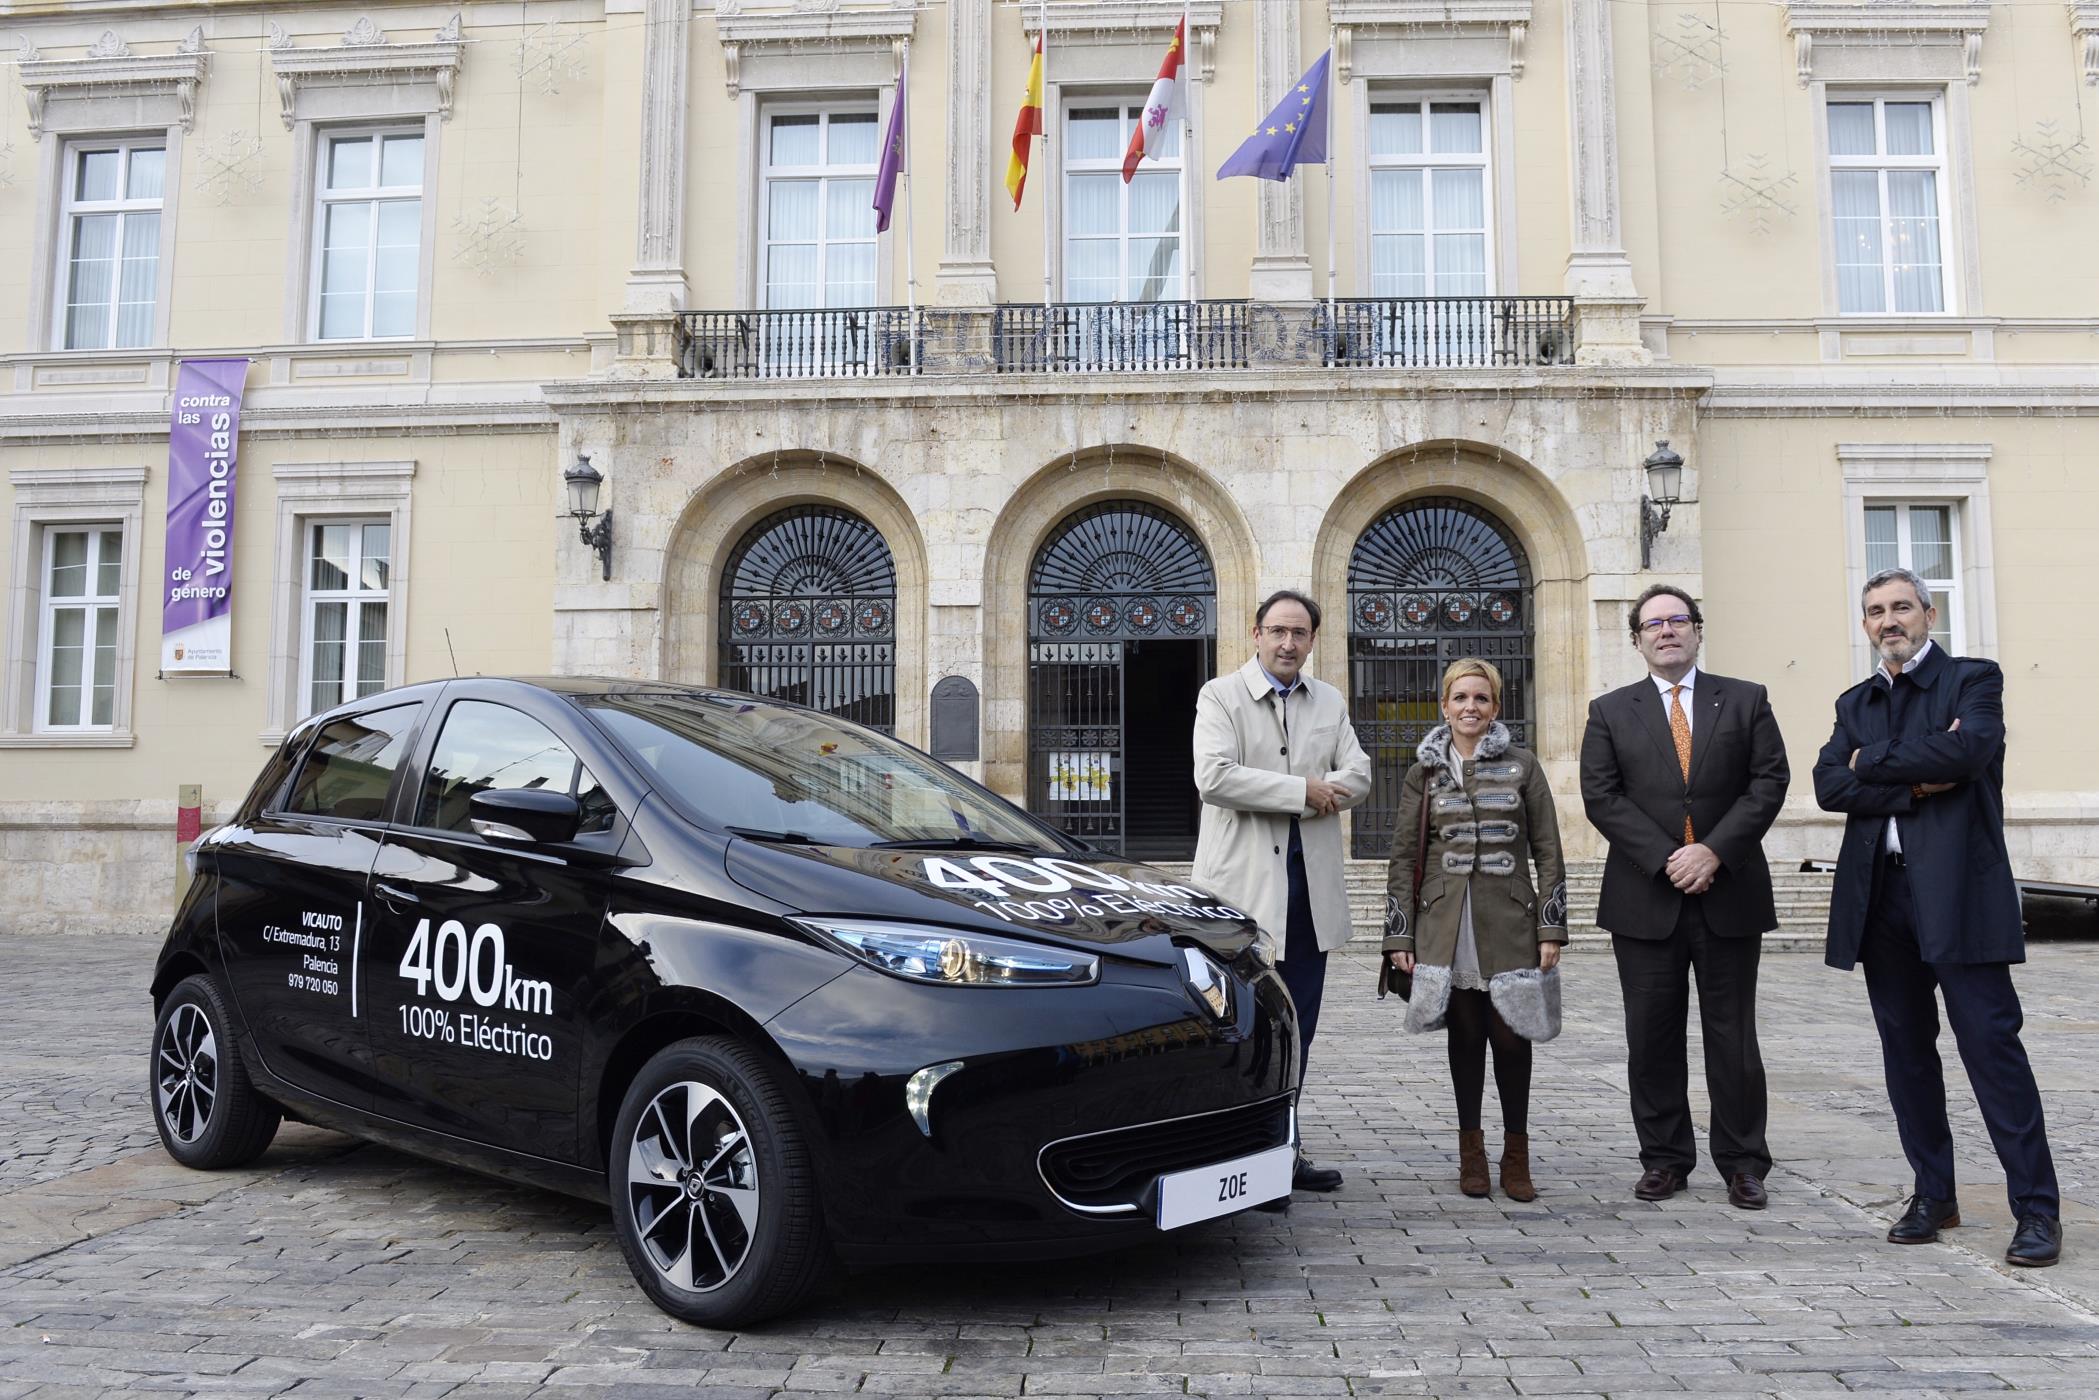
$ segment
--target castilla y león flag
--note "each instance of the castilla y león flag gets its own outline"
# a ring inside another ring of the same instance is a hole
[[[1148,156],[1157,160],[1168,140],[1168,131],[1181,110],[1186,20],[1184,16],[1171,41],[1139,120],[1132,134],[1122,165],[1122,178],[1126,184],[1132,180],[1142,159]]]

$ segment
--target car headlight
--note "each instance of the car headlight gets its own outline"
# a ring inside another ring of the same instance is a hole
[[[913,981],[955,986],[1022,987],[1089,985],[1098,980],[1099,960],[1096,955],[985,934],[909,925],[806,919],[796,921],[836,947],[886,973]]]

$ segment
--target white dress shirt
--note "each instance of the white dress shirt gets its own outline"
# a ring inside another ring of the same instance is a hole
[[[1651,673],[1651,678],[1658,688],[1663,703],[1665,719],[1669,712],[1672,688],[1681,685],[1684,693],[1679,699],[1688,727],[1695,729],[1692,700],[1698,673],[1695,664],[1678,682],[1672,682]]]
[[[1896,817],[1892,816],[1887,821],[1885,847],[1890,854],[1902,855],[1902,846]],[[1900,668],[1902,674],[1912,673],[1932,651],[1933,643],[1927,638],[1924,644],[1909,661]],[[1884,666],[1875,671],[1876,678],[1892,693],[1893,680]]]

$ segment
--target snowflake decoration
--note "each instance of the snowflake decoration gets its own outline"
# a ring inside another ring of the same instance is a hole
[[[564,84],[580,81],[588,72],[583,46],[583,33],[565,33],[558,22],[550,20],[518,40],[514,55],[514,67],[521,84],[528,83],[542,95],[557,95]]]
[[[11,139],[0,145],[0,190],[12,189],[14,185],[14,161],[15,149]]]
[[[1797,212],[1797,173],[1789,171],[1781,176],[1772,173],[1764,156],[1752,153],[1745,156],[1743,171],[1723,170],[1720,179],[1722,187],[1720,209],[1724,217],[1744,216],[1755,236],[1766,236],[1779,220],[1789,218]]]
[[[1676,34],[1659,33],[1654,36],[1654,70],[1657,76],[1674,78],[1689,92],[1697,92],[1703,86],[1726,72],[1723,47],[1725,36],[1722,30],[1691,11],[1679,12]]]
[[[196,187],[218,206],[226,206],[241,195],[255,193],[261,187],[262,175],[252,164],[264,149],[259,137],[236,128],[202,144],[198,152],[201,168]]]
[[[2050,202],[2063,202],[2076,190],[2088,186],[2092,176],[2091,149],[2083,137],[2066,140],[2054,121],[2042,121],[2035,124],[2033,136],[2014,138],[2011,150],[2020,163],[2014,174],[2018,184],[2039,189]]]
[[[521,213],[490,196],[482,200],[479,210],[471,215],[463,213],[452,220],[452,231],[460,240],[453,260],[486,276],[493,275],[500,267],[517,264],[523,256],[523,232],[520,227]]]

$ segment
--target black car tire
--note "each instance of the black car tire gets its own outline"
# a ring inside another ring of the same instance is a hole
[[[678,1041],[644,1065],[624,1095],[609,1154],[608,1180],[615,1234],[636,1281],[659,1307],[682,1320],[715,1329],[740,1326],[791,1310],[803,1302],[825,1274],[829,1258],[811,1153],[780,1072],[758,1052],[732,1039],[713,1037]]]
[[[149,1070],[149,1093],[155,1124],[166,1151],[178,1162],[193,1169],[214,1170],[245,1165],[261,1155],[273,1140],[281,1120],[280,1109],[254,1089],[235,1043],[232,1020],[214,983],[205,975],[194,975],[181,982],[164,1001],[154,1029]]]

